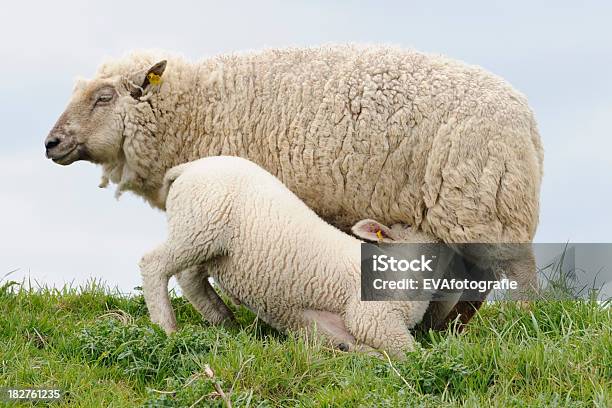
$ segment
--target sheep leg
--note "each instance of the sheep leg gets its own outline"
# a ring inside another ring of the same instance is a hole
[[[532,247],[530,246],[528,252],[524,258],[514,260],[506,264],[506,277],[515,279],[517,283],[518,289],[517,293],[513,292],[510,297],[513,300],[517,300],[519,307],[525,310],[530,309],[532,304],[530,299],[537,294],[539,288],[539,284],[537,276],[537,268]]]
[[[522,307],[526,307],[530,304],[529,300],[537,293],[539,286],[537,276],[537,269],[533,247],[529,246],[524,250],[520,251],[520,254],[514,259],[505,261],[501,267],[501,272],[509,279],[517,281],[518,291],[511,293],[510,299],[514,300],[519,300]]]
[[[358,342],[366,346],[383,351],[396,358],[401,359],[405,359],[405,352],[414,350],[415,345],[415,341],[405,322],[405,316],[399,309],[395,308],[393,302],[369,302],[355,301],[347,310],[345,321],[346,326]]]
[[[172,332],[176,330],[176,320],[170,302],[167,288],[169,278],[183,271],[193,270],[197,275],[198,267],[202,267],[204,272],[200,279],[206,279],[207,275],[205,264],[206,261],[216,256],[220,250],[218,236],[222,228],[213,228],[199,230],[196,225],[190,223],[187,227],[174,225],[171,220],[169,224],[169,239],[159,247],[144,256],[141,261],[141,270],[143,277],[143,290],[152,321],[163,327],[166,332]],[[187,272],[187,282],[196,284],[193,286],[188,284],[183,287],[187,292],[187,296],[193,298],[191,288],[195,291],[199,288],[203,289],[202,296],[210,297],[215,292],[212,288],[195,279],[193,273]],[[175,219],[189,219],[193,218],[189,211],[190,207],[181,207],[173,214]],[[216,306],[220,305],[214,300]],[[204,303],[200,306],[204,309]],[[218,302],[223,303],[219,298]]]
[[[455,293],[456,297],[453,300],[441,302],[431,302],[427,312],[419,326],[421,330],[430,330],[443,331],[448,329],[450,323],[453,323],[453,328],[457,333],[461,333],[469,322],[484,303],[489,292],[479,294],[479,299],[467,300],[459,300],[464,293]],[[483,277],[488,273],[464,257],[463,256],[461,260],[470,276]],[[451,265],[450,269],[451,271],[455,268]]]
[[[139,264],[143,280],[143,292],[146,304],[149,311],[151,321],[160,326],[169,334],[175,331],[177,327],[175,315],[172,307],[168,292],[168,284],[169,278],[173,275],[175,270],[171,266],[172,264],[170,255],[163,244],[162,246],[144,255]]]
[[[208,272],[206,266],[203,264],[182,271],[175,276],[181,288],[183,294],[190,302],[196,310],[198,310],[205,320],[214,325],[220,324],[231,325],[235,324],[233,313],[231,311],[216,292],[208,280]]]
[[[357,343],[355,338],[347,329],[343,319],[339,314],[320,310],[314,310],[308,309],[303,311],[304,326],[307,328],[307,332],[320,337],[332,347],[344,351],[354,351],[373,354],[379,356],[378,352],[369,346]]]
[[[452,300],[438,301],[432,301],[430,302],[421,322],[417,325],[419,330],[425,331],[432,330],[440,331],[441,330],[446,330],[449,321],[454,321],[460,313],[459,310],[464,311],[464,301],[459,301],[461,294],[459,291]]]
[[[350,344],[355,343],[355,338],[349,333],[344,324],[342,317],[336,313],[319,310],[304,310],[302,315],[305,321],[305,325],[308,329],[310,333],[315,333],[321,336],[328,341],[334,347],[338,347],[342,344]]]
[[[433,302],[430,302],[422,321],[419,325],[420,328],[427,330],[431,328],[438,331],[442,327],[446,328],[446,323],[451,315],[454,308],[459,300],[460,294],[459,292],[456,297],[450,299]],[[400,223],[396,223],[391,226],[391,231],[395,236],[395,242],[400,243],[442,243],[439,239],[432,234],[417,230],[406,224]],[[455,263],[460,262],[459,257],[455,256],[445,260],[450,263],[444,268],[440,267],[437,271],[440,276],[434,276],[441,279],[446,271],[453,271],[456,267]],[[454,314],[453,318],[457,317]]]

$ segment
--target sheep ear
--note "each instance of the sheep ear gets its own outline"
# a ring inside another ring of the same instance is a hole
[[[369,219],[365,219],[358,222],[353,226],[351,230],[358,237],[370,241],[380,241],[384,239],[394,240],[392,233],[390,228],[385,225],[374,220]]]
[[[144,76],[142,84],[139,88],[132,90],[131,96],[136,99],[141,97],[145,89],[150,85],[159,85],[162,79],[161,78],[165,70],[167,64],[167,60],[162,60],[154,65],[148,70]]]

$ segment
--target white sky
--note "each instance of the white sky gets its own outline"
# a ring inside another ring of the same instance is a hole
[[[144,252],[163,240],[165,234],[164,215],[128,193],[117,203],[111,190],[97,189],[100,170],[85,162],[61,168],[44,158],[43,140],[66,104],[76,76],[90,77],[105,56],[118,56],[138,47],[167,49],[197,59],[223,52],[279,46],[353,42],[395,44],[447,55],[482,66],[504,77],[528,97],[537,117],[545,149],[545,167],[540,224],[536,241],[612,242],[612,131],[612,6],[602,1],[587,5],[576,2],[506,1],[496,5],[489,1],[456,2],[428,7],[422,2],[297,1],[193,2],[129,1],[104,1],[38,2],[22,1],[3,4],[0,19],[0,118],[2,125],[0,152],[0,173],[3,177],[0,198],[0,277],[17,268],[11,279],[28,276],[40,282],[60,286],[65,282],[82,282],[94,276],[127,291],[141,282],[136,262]]]

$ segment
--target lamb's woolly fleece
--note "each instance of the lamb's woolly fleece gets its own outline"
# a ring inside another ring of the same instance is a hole
[[[399,48],[342,46],[301,49],[272,50],[242,55],[226,55],[194,63],[170,56],[160,89],[151,89],[125,113],[117,131],[124,133],[123,154],[119,162],[104,163],[106,175],[123,189],[129,189],[145,197],[155,206],[164,207],[156,196],[166,170],[175,165],[210,155],[233,155],[248,158],[272,173],[327,221],[345,230],[361,219],[372,218],[389,225],[397,222],[412,225],[447,242],[531,242],[537,227],[543,152],[534,117],[524,97],[501,79],[476,67],[442,57]],[[143,52],[101,66],[96,78],[126,77],[134,80],[161,58]]]
[[[421,320],[428,304],[424,301],[406,302],[360,302],[360,241],[336,229],[321,219],[276,178],[255,164],[239,157],[208,157],[169,170],[167,180],[172,183],[167,197],[168,239],[164,244],[143,257],[141,264],[144,294],[153,320],[171,332],[176,326],[168,298],[167,285],[169,276],[204,263],[208,272],[228,295],[246,305],[267,322],[278,329],[310,329],[315,322],[319,331],[335,344],[344,343],[351,347],[357,342],[395,354],[411,349],[414,341],[408,330]]]

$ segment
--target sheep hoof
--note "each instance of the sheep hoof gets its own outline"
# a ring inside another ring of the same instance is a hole
[[[338,346],[338,348],[340,351],[347,352],[349,351],[349,346],[345,343],[340,343]]]
[[[167,335],[169,336],[170,335],[177,332],[178,331],[178,327],[176,325],[166,326],[162,326],[160,325],[163,329],[166,334]]]

